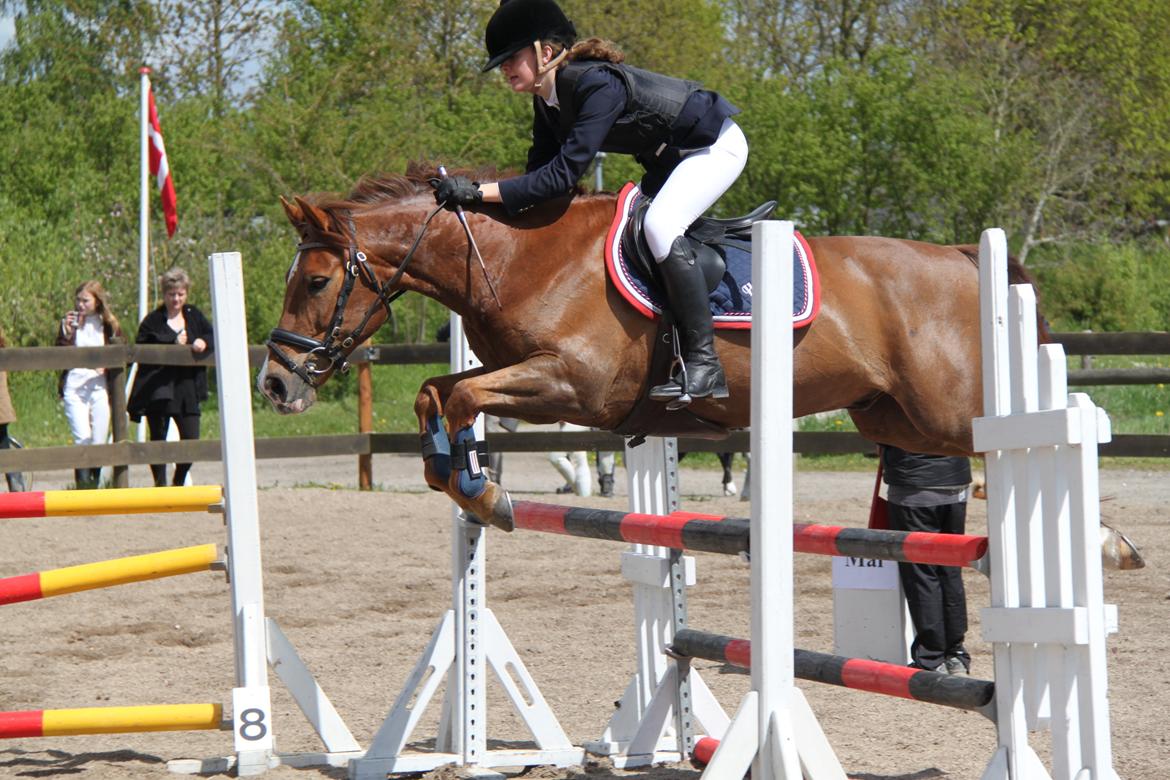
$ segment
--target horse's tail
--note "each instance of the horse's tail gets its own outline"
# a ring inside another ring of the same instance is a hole
[[[1036,292],[1038,337],[1040,343],[1049,343],[1053,341],[1048,320],[1044,317],[1039,308],[1040,298],[1040,291],[1034,279],[1016,256],[1009,254],[1008,259],[1008,275],[1010,284],[1030,284]],[[975,245],[954,245],[954,248],[964,255],[978,268],[979,262],[979,247]]]

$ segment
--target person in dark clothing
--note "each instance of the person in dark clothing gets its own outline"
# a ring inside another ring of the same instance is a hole
[[[524,175],[482,184],[457,175],[438,182],[436,200],[451,209],[499,202],[512,216],[538,203],[570,193],[599,151],[632,154],[645,169],[641,190],[654,199],[644,218],[644,235],[657,264],[681,338],[683,366],[667,383],[651,388],[650,397],[678,409],[695,398],[728,396],[724,372],[713,345],[713,325],[707,304],[708,288],[685,230],[733,184],[746,164],[748,148],[742,131],[731,118],[740,111],[718,94],[694,83],[631,67],[614,44],[595,38],[577,43],[576,29],[553,0],[503,0],[486,27],[485,42],[489,58],[484,72],[500,67],[512,91],[532,93],[534,107],[533,138]]]
[[[137,422],[146,417],[150,441],[165,440],[169,424],[173,419],[182,440],[200,439],[200,404],[208,399],[206,368],[202,366],[172,366],[139,364],[127,407],[131,419]],[[162,275],[164,303],[145,317],[139,327],[136,344],[188,344],[194,354],[203,354],[212,350],[214,341],[213,327],[204,314],[187,301],[190,284],[188,276],[182,269],[174,268]],[[178,486],[184,484],[192,464],[176,462],[172,484]],[[151,464],[155,486],[165,486],[167,482],[165,464]]]
[[[912,453],[889,445],[882,445],[881,452],[884,480],[887,485],[889,528],[897,531],[961,534],[965,532],[966,505],[971,478],[969,458]],[[899,562],[899,574],[915,631],[915,638],[911,647],[912,666],[948,674],[969,674],[971,658],[964,645],[968,622],[965,591],[960,567]]]

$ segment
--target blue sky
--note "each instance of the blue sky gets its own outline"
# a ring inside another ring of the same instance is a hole
[[[0,17],[0,48],[2,48],[10,42],[14,34],[14,17]]]

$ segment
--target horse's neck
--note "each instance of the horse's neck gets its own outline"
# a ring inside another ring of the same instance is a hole
[[[403,280],[406,287],[433,299],[477,325],[489,326],[501,316],[508,316],[509,302],[530,297],[534,289],[550,283],[566,263],[584,265],[589,259],[582,252],[605,236],[616,202],[614,197],[586,197],[575,199],[567,208],[537,207],[516,219],[469,215],[470,229],[483,256],[484,268],[470,249],[466,232],[453,215],[439,214],[432,222]],[[425,214],[411,222],[421,226]]]

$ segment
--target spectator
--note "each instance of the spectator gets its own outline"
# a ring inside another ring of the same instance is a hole
[[[150,441],[165,440],[170,421],[175,421],[181,440],[197,440],[200,436],[201,403],[209,398],[205,366],[177,366],[140,364],[128,402],[128,413],[135,423],[146,417]],[[139,326],[136,344],[186,344],[196,356],[213,350],[213,326],[200,310],[187,302],[190,285],[189,277],[182,269],[172,268],[162,275],[161,281],[164,303],[146,316]],[[191,463],[176,463],[172,483],[176,487],[185,484]],[[152,464],[151,469],[155,486],[166,486],[166,464]]]
[[[972,479],[968,458],[912,453],[884,444],[881,448],[884,479],[887,486],[889,528],[897,531],[961,534],[965,531],[967,492]],[[915,632],[911,649],[912,667],[950,674],[969,674],[971,657],[963,644],[968,625],[966,601],[961,569],[957,567],[899,562],[899,573]]]
[[[62,373],[58,388],[73,439],[76,445],[103,444],[107,440],[110,422],[110,408],[105,368],[72,368]],[[57,346],[95,347],[123,342],[123,335],[119,322],[110,308],[106,291],[98,281],[90,280],[80,285],[75,291],[74,308],[66,313],[60,323],[56,340]],[[77,488],[93,488],[98,486],[101,468],[74,469]]]
[[[17,420],[7,385],[7,371],[0,371],[0,449],[10,449],[13,445],[8,433],[8,426]],[[8,472],[6,475],[9,492],[23,492],[28,489],[23,476],[20,472]],[[8,347],[2,328],[0,328],[0,350]]]

